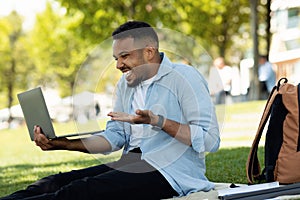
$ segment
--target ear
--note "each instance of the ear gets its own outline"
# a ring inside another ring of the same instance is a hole
[[[148,46],[145,48],[144,49],[144,58],[148,61],[150,61],[154,58],[156,50],[154,47]]]

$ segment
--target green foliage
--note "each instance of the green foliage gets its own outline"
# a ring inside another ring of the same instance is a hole
[[[35,85],[38,84],[50,87],[59,87],[63,96],[70,95],[72,91],[76,75],[79,68],[85,57],[88,46],[83,39],[75,36],[73,32],[69,30],[78,23],[78,16],[70,17],[65,16],[59,12],[56,11],[48,4],[45,11],[37,16],[37,20],[33,30],[29,33],[28,50],[35,66],[37,70],[35,73],[36,78],[34,83],[31,84]]]
[[[250,12],[248,0],[236,0],[232,1],[226,0],[218,1],[198,0],[200,1],[187,0],[173,1],[175,0],[161,1],[136,1],[121,0],[117,1],[101,0],[93,0],[87,1],[81,0],[77,1],[71,0],[58,0],[68,11],[68,15],[76,15],[80,14],[82,20],[78,27],[76,27],[76,32],[93,42],[99,42],[109,37],[111,32],[120,24],[128,20],[143,20],[148,22],[154,26],[162,28],[163,27],[179,31],[185,34],[195,37],[213,57],[221,55],[230,57],[234,53],[231,49],[237,37],[242,38],[241,30],[245,31],[245,28],[241,29],[243,27],[248,27],[249,32],[249,16]],[[242,49],[232,49],[238,51]],[[242,46],[237,47],[242,48]]]
[[[0,19],[0,58],[0,86],[1,97],[5,93],[5,100],[8,104],[1,101],[1,106],[17,103],[15,94],[19,91],[40,85],[50,87],[59,88],[62,96],[71,95],[75,86],[81,84],[83,80],[88,80],[88,76],[84,77],[79,73],[90,60],[90,52],[104,41],[110,38],[112,31],[121,24],[129,20],[143,20],[158,28],[167,28],[178,32],[193,39],[197,44],[181,42],[172,34],[168,35],[168,47],[177,46],[172,53],[177,52],[179,56],[186,56],[180,61],[196,61],[195,66],[202,69],[199,71],[206,73],[210,65],[206,56],[200,52],[206,51],[208,56],[212,58],[220,55],[224,56],[229,64],[238,64],[240,59],[244,57],[251,48],[250,42],[250,12],[248,0],[227,0],[217,1],[201,0],[197,1],[191,0],[169,0],[165,1],[125,0],[114,1],[106,0],[55,0],[49,2],[45,10],[38,14],[34,28],[26,32],[22,31],[22,18],[15,13]],[[112,61],[103,65],[93,66],[93,73],[97,72],[102,79],[96,79],[89,84],[95,84],[95,91],[103,91],[115,84],[120,74],[115,72]],[[259,10],[264,16],[266,12],[265,5],[260,4]],[[11,45],[12,39],[15,39],[14,46]],[[13,59],[16,67],[12,68]]]
[[[3,91],[6,95],[6,100],[5,107],[9,107],[17,101],[14,99],[16,91],[15,92],[15,87],[22,88],[23,84],[24,86],[25,78],[28,73],[25,67],[31,63],[28,59],[28,56],[24,48],[24,36],[22,28],[22,18],[15,12],[11,12],[9,15],[1,19],[0,20],[0,58],[1,56],[0,65],[0,92]]]
[[[98,45],[92,50],[87,54],[86,58],[78,70],[73,89],[74,89],[73,93],[79,93],[84,91],[88,91],[105,92],[108,94],[111,92],[109,88],[114,88],[122,73],[115,69],[115,61],[112,55],[112,38],[109,38]]]

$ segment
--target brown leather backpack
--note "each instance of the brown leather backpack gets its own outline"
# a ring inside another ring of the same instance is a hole
[[[300,182],[300,147],[299,126],[300,120],[299,116],[300,110],[299,106],[300,98],[300,83],[296,86],[289,83],[286,78],[282,78],[278,82],[277,86],[274,87],[269,97],[267,102],[254,140],[249,154],[246,166],[247,177],[249,184],[253,184],[255,180],[268,182],[277,181],[282,184],[286,184]],[[266,134],[264,149],[265,158],[264,161],[264,168],[262,172],[261,171],[259,160],[257,154],[259,142],[266,124],[269,119],[268,128]]]

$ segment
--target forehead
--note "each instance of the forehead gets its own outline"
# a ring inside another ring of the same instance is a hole
[[[126,37],[128,38],[120,39],[113,40],[113,45],[112,43],[113,49],[113,55],[117,56],[118,55],[122,53],[123,52],[128,52],[132,51],[137,48],[134,45],[134,39],[130,37]]]

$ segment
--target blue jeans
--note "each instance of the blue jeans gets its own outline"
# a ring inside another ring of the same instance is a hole
[[[0,199],[3,200],[19,199],[28,200],[76,200],[117,199],[154,199],[170,198],[179,194],[175,191],[161,174],[146,162],[140,159],[140,153],[132,153],[132,152],[127,155],[123,155],[120,160],[108,164],[104,164],[79,170],[75,170],[68,172],[52,175],[44,178],[28,186],[25,190],[21,190]]]

